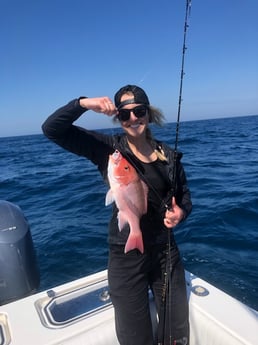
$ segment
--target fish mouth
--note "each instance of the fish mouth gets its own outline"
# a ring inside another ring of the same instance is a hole
[[[114,164],[118,164],[122,158],[122,157],[121,153],[117,150],[115,150],[115,151],[110,157],[112,161]]]

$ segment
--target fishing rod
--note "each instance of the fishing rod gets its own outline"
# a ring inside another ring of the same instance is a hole
[[[182,99],[183,81],[185,73],[184,70],[185,56],[186,48],[187,50],[186,44],[187,30],[189,26],[189,19],[191,11],[191,0],[186,0],[185,20],[184,23],[184,32],[183,41],[182,56],[181,65],[180,82],[179,92],[178,107],[177,117],[176,128],[176,134],[174,151],[177,152],[178,143],[179,139],[179,127],[180,123],[181,107]]]
[[[177,345],[177,342],[172,340],[172,332],[171,328],[172,314],[171,307],[172,303],[171,288],[171,275],[172,271],[171,254],[171,240],[170,233],[168,230],[168,241],[167,250],[166,269],[165,276],[164,285],[162,293],[162,304],[164,309],[162,315],[160,312],[162,319],[158,321],[161,323],[160,327],[160,331],[158,335],[158,345],[162,345],[165,344],[166,330],[166,321],[168,322],[169,338],[169,345]],[[179,89],[178,108],[177,116],[176,129],[175,143],[173,157],[172,185],[172,189],[173,195],[175,198],[176,190],[176,181],[177,159],[177,152],[179,137],[179,132],[181,109],[182,100],[183,82],[185,73],[184,70],[186,45],[187,30],[189,26],[189,19],[191,11],[191,0],[186,0],[184,26],[183,43],[181,64],[180,83]],[[168,320],[166,320],[166,305],[168,305]]]

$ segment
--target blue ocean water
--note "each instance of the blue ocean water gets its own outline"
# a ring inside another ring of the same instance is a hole
[[[179,148],[184,154],[182,161],[186,171],[194,205],[192,213],[186,222],[174,229],[176,237],[186,269],[199,276],[252,307],[258,310],[258,115],[230,118],[184,122],[180,123]],[[28,220],[37,254],[41,277],[41,291],[106,268],[108,251],[107,246],[107,226],[111,208],[103,206],[107,189],[94,165],[85,159],[65,151],[41,135],[0,138],[0,180],[1,190],[0,199],[12,202],[20,206]],[[153,128],[153,133],[158,138],[174,147],[175,124],[171,123],[162,128]],[[117,130],[111,129],[103,131],[112,134]]]

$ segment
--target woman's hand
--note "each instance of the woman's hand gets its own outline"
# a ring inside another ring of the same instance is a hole
[[[172,205],[171,209],[168,209],[165,214],[164,223],[167,228],[172,228],[176,226],[184,217],[184,212],[176,203],[175,197],[172,197]]]
[[[117,114],[117,109],[115,105],[109,97],[98,97],[96,98],[81,98],[79,101],[81,107],[86,108],[89,110],[91,110],[98,113],[102,113],[107,115],[110,116]]]

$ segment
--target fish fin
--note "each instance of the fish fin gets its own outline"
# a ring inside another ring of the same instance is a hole
[[[119,211],[118,214],[117,219],[118,217],[118,225],[119,231],[123,231],[122,230],[127,223],[128,223],[127,219],[126,219],[121,211]]]
[[[114,203],[114,197],[111,189],[109,189],[106,195],[105,202],[105,206],[107,206],[111,204],[113,201]]]
[[[135,234],[134,232],[130,232],[129,236],[126,243],[124,251],[126,253],[134,249],[138,249],[143,255],[144,252],[144,248],[142,236],[141,232]]]

